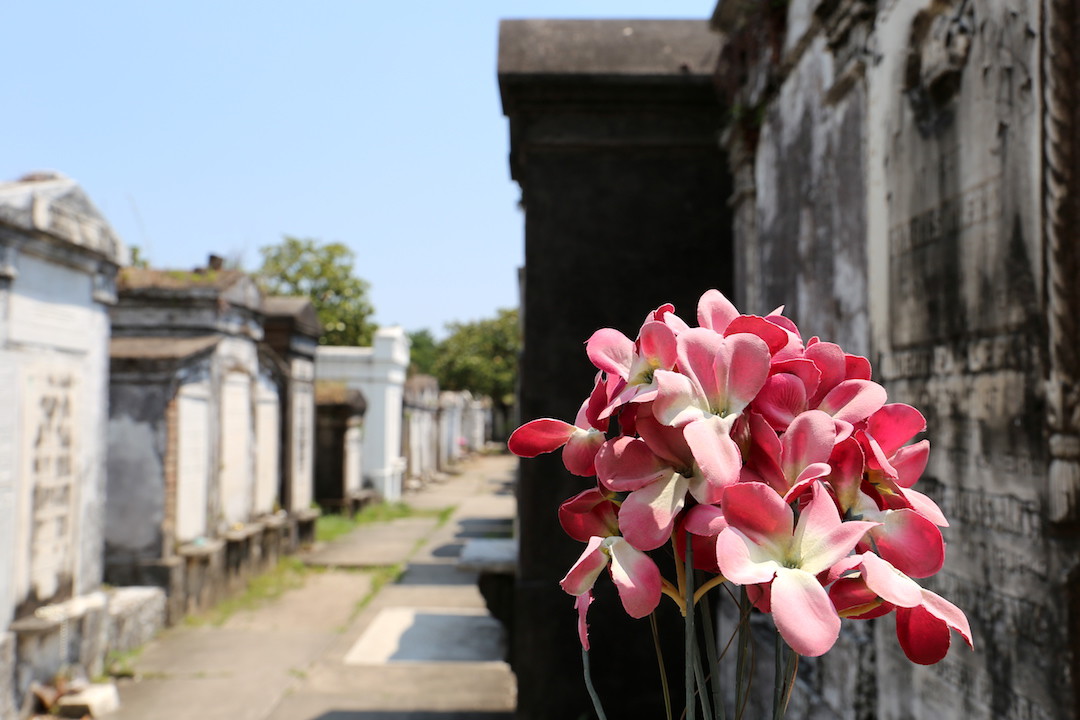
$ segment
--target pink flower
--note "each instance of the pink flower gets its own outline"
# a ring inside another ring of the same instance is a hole
[[[688,491],[700,502],[709,503],[719,499],[719,490],[702,473],[679,429],[662,426],[648,415],[638,418],[637,426],[642,438],[621,436],[605,443],[597,453],[596,466],[599,482],[614,492],[629,492],[621,506],[619,520],[622,533],[633,546],[641,550],[651,550],[661,546],[670,538],[676,517],[683,508]]]
[[[562,527],[569,536],[581,542],[588,542],[592,536],[604,537],[618,534],[618,506],[605,492],[598,488],[591,488],[567,500],[560,505],[558,515]]]
[[[563,462],[568,471],[576,475],[587,477],[595,475],[595,455],[605,440],[604,433],[599,429],[592,427],[587,420],[588,399],[581,406],[574,425],[552,418],[542,418],[531,421],[517,428],[511,435],[507,443],[510,451],[520,457],[531,458],[543,453],[551,452],[565,446],[563,453]]]
[[[794,417],[810,409],[819,409],[834,417],[837,422],[840,439],[851,433],[855,425],[863,421],[882,406],[887,398],[884,388],[870,380],[870,365],[863,357],[845,354],[836,344],[819,342],[813,337],[801,356],[792,356],[781,362],[773,362],[773,372],[755,402],[755,409],[763,415],[776,430],[783,431]]]
[[[788,644],[801,655],[818,656],[828,651],[837,640],[841,622],[837,612],[817,577],[850,553],[874,523],[853,521],[842,522],[832,499],[819,483],[813,485],[812,498],[802,511],[796,524],[793,511],[773,489],[761,483],[741,483],[725,489],[722,506],[728,526],[717,538],[717,559],[720,570],[726,578],[739,585],[769,584],[772,616],[778,630]]]
[[[659,571],[652,559],[632,546],[621,536],[591,537],[581,556],[560,583],[564,591],[578,598],[575,604],[579,614],[579,637],[584,648],[588,649],[586,617],[595,581],[604,569],[608,568],[625,610],[631,617],[640,618],[652,613],[659,603],[661,595],[661,579]]]
[[[834,568],[832,574],[841,576],[830,588],[829,596],[842,616],[866,619],[896,611],[896,631],[899,642],[906,656],[915,663],[927,665],[936,663],[945,657],[950,646],[951,630],[956,630],[969,646],[974,647],[967,618],[959,608],[932,592],[923,588],[886,561],[871,553],[864,553],[848,559]]]
[[[833,452],[836,439],[836,429],[833,419],[822,411],[809,410],[794,418],[782,436],[778,437],[776,433],[760,415],[751,412],[749,419],[751,449],[742,473],[742,480],[757,480],[769,485],[778,493],[786,497],[790,491],[794,495],[814,481],[827,475],[832,471],[828,462]]]
[[[636,341],[631,341],[621,332],[608,328],[598,330],[591,336],[586,345],[587,355],[594,365],[610,377],[618,377],[623,381],[614,389],[608,405],[597,417],[606,418],[616,409],[629,402],[646,402],[652,400],[656,394],[654,375],[657,370],[670,370],[676,362],[676,343],[675,332],[663,321],[647,320],[641,328]]]
[[[896,629],[898,640],[907,657],[913,662],[926,665],[933,664],[944,658],[948,651],[951,639],[951,630],[956,630],[970,647],[974,649],[970,628],[963,612],[953,604],[930,591],[921,588],[922,601],[918,606],[907,608],[896,608]]]
[[[679,372],[656,371],[658,391],[653,407],[654,417],[665,425],[683,428],[684,437],[704,475],[720,487],[736,482],[742,465],[741,453],[731,435],[732,426],[761,388],[769,372],[769,351],[764,341],[754,335],[742,332],[724,338],[708,329],[696,328],[681,333],[677,339]]]
[[[942,568],[945,556],[945,544],[940,531],[934,522],[910,507],[906,494],[915,492],[891,485],[883,491],[873,484],[874,471],[867,471],[865,456],[861,444],[852,436],[836,445],[829,460],[832,471],[825,479],[832,489],[844,517],[878,522],[858,549],[862,551],[870,549],[911,577],[928,577]],[[932,505],[932,501],[925,497],[925,503]],[[864,480],[868,474],[871,478],[870,483]]]

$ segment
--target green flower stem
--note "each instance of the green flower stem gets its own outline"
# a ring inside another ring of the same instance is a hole
[[[584,677],[585,684],[597,715],[598,720],[607,720],[598,695],[592,682],[590,668],[588,651],[583,646],[582,654]]]
[[[774,688],[774,699],[773,720],[783,720],[791,697],[797,672],[799,655],[789,648],[777,631],[776,636],[776,650]]]
[[[670,693],[664,660],[660,641],[657,621],[655,611],[649,615],[654,644],[658,662],[664,702],[665,704],[666,720],[673,720]]]
[[[705,651],[712,682],[713,706],[715,710],[714,720],[726,720],[726,713],[721,692],[719,663],[714,625],[710,602],[707,595],[702,595],[700,602],[702,607],[703,629],[705,637]]]
[[[693,659],[695,676],[698,690],[698,698],[701,704],[702,714],[704,720],[710,720],[713,716],[708,689],[707,681],[702,667],[700,655],[700,648],[695,640],[694,647],[694,655]]]
[[[684,667],[686,708],[685,713],[686,720],[695,720],[696,716],[695,687],[695,675],[692,667],[696,660],[695,646],[694,609],[694,588],[693,551],[690,533],[685,534],[685,544],[686,562],[684,572],[685,583],[684,587],[686,603],[685,624],[685,669]]]
[[[775,649],[774,658],[775,662],[774,673],[773,712],[773,720],[782,720],[783,716],[782,706],[782,702],[784,679],[783,666],[785,643],[777,630],[775,633]]]
[[[741,720],[748,700],[748,691],[751,672],[750,660],[750,631],[749,622],[751,606],[745,586],[741,590],[738,636],[737,680],[736,695],[736,720]]]

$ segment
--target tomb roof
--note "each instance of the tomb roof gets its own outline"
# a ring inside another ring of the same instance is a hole
[[[75,180],[55,172],[37,172],[25,176],[14,182],[0,182],[0,228],[5,227],[27,234],[45,237],[77,247],[95,254],[110,262],[121,265],[128,261],[128,251],[111,226]]]
[[[523,19],[501,21],[499,31],[498,72],[501,77],[518,75],[525,76],[581,75],[604,76],[661,76],[682,75],[710,77],[715,68],[720,44],[716,35],[710,33],[707,20],[587,20]]]
[[[113,337],[110,342],[110,357],[115,359],[177,360],[192,356],[215,346],[223,339],[221,335],[205,335],[194,337],[150,337],[146,336],[124,337]]]
[[[322,334],[323,328],[313,304],[308,297],[286,296],[266,296],[263,301],[263,312],[269,320],[280,318],[285,319],[291,319],[295,324],[296,329],[313,337],[317,337]]]

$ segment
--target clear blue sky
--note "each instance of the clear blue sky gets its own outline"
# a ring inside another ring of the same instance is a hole
[[[260,249],[288,235],[344,242],[356,252],[356,273],[371,284],[377,322],[442,333],[446,322],[480,319],[517,304],[517,269],[523,260],[523,229],[518,188],[509,178],[507,122],[501,111],[496,82],[497,25],[500,18],[708,18],[715,0],[540,0],[395,3],[362,1],[126,0],[95,2],[35,0],[10,3],[4,10],[5,36],[0,48],[5,74],[0,86],[0,180],[12,180],[32,170],[57,170],[79,181],[124,241],[139,246],[155,268],[193,268],[214,252],[256,268]]]

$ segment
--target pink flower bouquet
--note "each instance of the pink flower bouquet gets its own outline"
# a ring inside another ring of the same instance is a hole
[[[560,584],[577,602],[579,635],[587,668],[587,616],[594,584],[607,569],[627,613],[636,619],[650,616],[666,594],[687,618],[687,717],[694,717],[699,703],[705,717],[724,717],[719,690],[714,687],[711,703],[700,666],[693,627],[696,607],[714,587],[726,584],[743,587],[742,633],[746,631],[750,605],[771,616],[778,633],[775,718],[783,717],[797,670],[797,656],[822,656],[836,643],[843,619],[869,619],[895,612],[898,643],[911,661],[931,665],[946,656],[954,630],[972,647],[971,632],[962,610],[915,582],[935,574],[943,565],[945,547],[940,528],[949,524],[933,500],[913,488],[928,463],[929,441],[910,442],[926,428],[924,417],[910,405],[888,402],[885,388],[871,380],[870,362],[814,337],[804,342],[795,324],[776,311],[764,317],[741,314],[718,290],[707,291],[699,301],[696,327],[689,326],[666,304],[648,315],[634,340],[613,329],[598,329],[587,342],[586,353],[599,372],[573,424],[545,417],[520,426],[509,439],[510,450],[523,458],[561,449],[569,472],[598,480],[559,508],[562,528],[586,547]],[[650,553],[670,543],[675,552],[676,578],[664,578]],[[737,711],[746,696],[739,687]],[[708,663],[716,665],[711,641]]]

